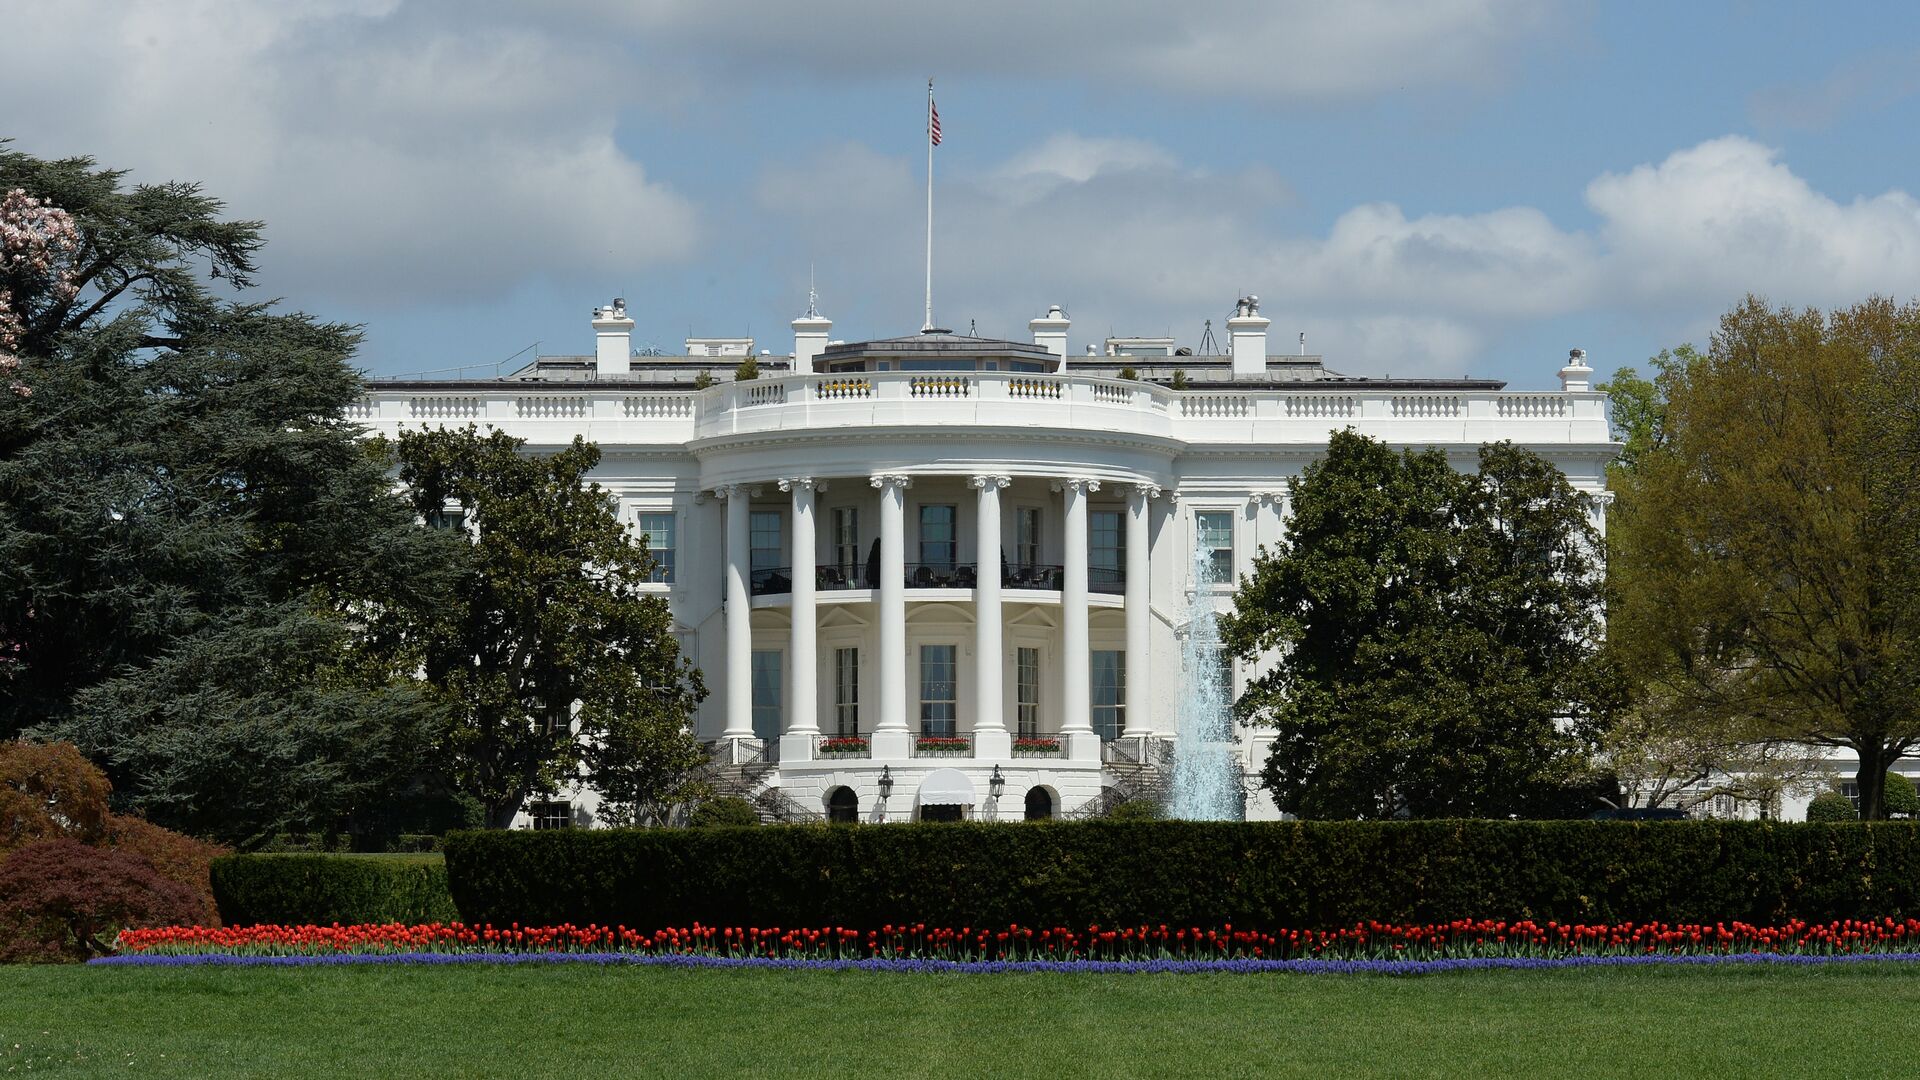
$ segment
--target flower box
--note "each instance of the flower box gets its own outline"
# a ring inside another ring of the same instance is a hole
[[[966,755],[971,753],[971,739],[964,737],[935,737],[923,736],[917,738],[915,744],[916,755],[927,756],[952,755]]]
[[[824,757],[838,757],[867,756],[870,751],[870,740],[863,736],[841,736],[825,738],[819,745],[819,754]]]
[[[1060,751],[1061,745],[1058,738],[1046,737],[1021,737],[1014,740],[1012,748],[1015,756],[1056,756]]]

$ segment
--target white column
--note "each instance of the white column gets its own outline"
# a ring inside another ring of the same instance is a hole
[[[978,491],[976,522],[976,605],[974,757],[979,758],[1010,758],[1012,745],[1004,713],[1003,675],[1004,671],[1002,605],[1000,491],[1009,485],[1011,478],[1001,475],[971,476],[969,484]]]
[[[1150,734],[1158,728],[1153,719],[1150,680],[1150,528],[1151,500],[1160,492],[1157,486],[1136,483],[1130,490],[1127,504],[1125,594],[1125,673],[1126,729],[1129,734]]]
[[[1088,583],[1088,534],[1087,495],[1100,487],[1097,481],[1075,479],[1059,482],[1064,504],[1064,568],[1062,594],[1062,737],[1066,740],[1069,759],[1092,762],[1100,760],[1100,740],[1092,728],[1090,710],[1090,675]]]
[[[751,656],[752,646],[749,582],[750,570],[749,489],[741,485],[726,485],[714,493],[726,501],[726,574],[725,578],[726,682],[725,723],[722,738],[752,738]]]
[[[911,482],[909,477],[898,475],[875,476],[869,482],[881,492],[880,558],[878,595],[879,651],[879,716],[870,742],[874,759],[908,757],[907,656],[904,584],[904,492]]]
[[[819,734],[817,719],[818,688],[815,555],[816,543],[815,492],[826,485],[807,477],[781,479],[780,488],[792,494],[790,600],[789,692],[785,728],[781,742],[781,761],[811,760],[814,738]]]

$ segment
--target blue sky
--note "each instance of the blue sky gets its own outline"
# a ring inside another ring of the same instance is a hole
[[[160,5],[0,0],[0,133],[38,155],[88,154],[147,179],[193,179],[269,228],[262,293],[367,329],[361,361],[375,375],[491,365],[538,341],[542,353],[591,351],[588,310],[617,294],[628,298],[642,340],[674,349],[685,334],[744,335],[784,352],[813,265],[835,337],[891,336],[920,326],[924,79],[934,77],[947,140],[938,150],[934,303],[941,323],[1015,338],[1051,302],[1068,306],[1075,352],[1109,334],[1171,334],[1192,345],[1244,290],[1260,294],[1280,352],[1303,330],[1332,367],[1355,374],[1474,375],[1544,388],[1569,347],[1584,346],[1602,372],[1710,333],[1718,315],[1749,289],[1794,306],[1920,292],[1920,203],[1913,198],[1920,88],[1920,5],[1767,3],[1549,4],[1518,0],[1057,4],[978,0],[961,8],[835,0],[810,3],[573,0],[543,5],[365,0],[197,1]],[[98,74],[73,85],[76,56]]]

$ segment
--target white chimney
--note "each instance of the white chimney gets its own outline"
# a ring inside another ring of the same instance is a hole
[[[1059,305],[1051,305],[1046,316],[1030,319],[1029,326],[1034,344],[1043,346],[1064,361],[1067,354],[1067,332],[1071,324]]]
[[[1570,351],[1567,363],[1558,373],[1564,392],[1585,392],[1591,390],[1591,377],[1593,370],[1587,363],[1587,355],[1584,349],[1575,348]]]
[[[1237,379],[1266,377],[1267,329],[1272,321],[1258,314],[1258,297],[1250,295],[1237,300],[1235,316],[1226,322],[1230,336],[1233,377]]]
[[[624,298],[615,298],[609,307],[596,308],[592,325],[596,333],[596,370],[599,375],[624,375],[630,373],[631,333],[635,323],[627,316]]]
[[[794,319],[790,324],[794,334],[792,372],[798,374],[812,373],[814,361],[828,345],[832,321],[810,310],[808,314]]]

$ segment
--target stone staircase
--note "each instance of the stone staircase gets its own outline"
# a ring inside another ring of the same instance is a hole
[[[1123,803],[1145,801],[1164,807],[1168,796],[1172,770],[1172,741],[1146,736],[1122,737],[1104,743],[1102,749],[1106,782],[1099,796],[1064,816],[1070,819],[1083,820],[1106,816]]]
[[[708,744],[709,760],[706,777],[715,794],[741,798],[753,805],[763,823],[794,823],[823,821],[825,815],[808,809],[790,797],[778,786],[767,782],[778,766],[773,744],[756,740],[721,740]]]

